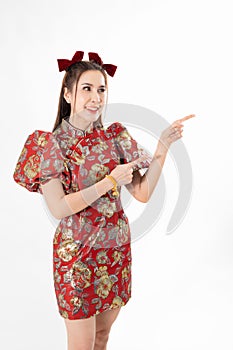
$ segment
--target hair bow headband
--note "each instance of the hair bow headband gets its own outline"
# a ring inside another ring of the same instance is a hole
[[[76,51],[76,52],[72,58],[71,60],[65,59],[57,59],[59,70],[60,72],[67,69],[69,67],[73,64],[77,62],[82,61],[84,53],[83,51]],[[97,53],[91,52],[88,53],[89,58],[90,62],[92,60],[99,64],[103,69],[105,69],[108,74],[113,77],[117,68],[117,66],[110,64],[103,64],[103,62]]]

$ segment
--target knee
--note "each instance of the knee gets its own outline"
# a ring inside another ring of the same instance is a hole
[[[68,339],[68,350],[92,350],[94,349],[95,341],[94,339],[84,339],[86,340],[78,339]]]
[[[94,350],[96,350],[103,349],[104,345],[105,347],[109,338],[110,329],[103,329],[101,330],[100,330],[96,332],[95,341],[95,346]]]

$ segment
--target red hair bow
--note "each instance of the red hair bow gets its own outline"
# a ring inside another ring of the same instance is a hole
[[[71,60],[63,59],[57,59],[59,70],[60,72],[64,70],[65,70],[73,64],[82,60],[83,58],[84,52],[82,51],[76,51],[76,52]],[[89,52],[88,54],[89,56],[89,60],[92,60],[99,64],[104,69],[105,69],[108,74],[113,77],[117,68],[117,66],[110,64],[104,64],[98,54],[93,52]]]
[[[73,57],[72,60],[64,59],[57,59],[58,63],[59,70],[60,72],[64,70],[67,70],[68,67],[77,62],[82,60],[83,58],[84,52],[82,51],[76,51],[76,52]]]
[[[117,66],[110,64],[103,64],[103,62],[97,53],[91,52],[88,53],[89,59],[90,60],[94,60],[96,62],[105,69],[108,74],[113,77],[117,68]]]

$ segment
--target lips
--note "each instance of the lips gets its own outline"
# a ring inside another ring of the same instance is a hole
[[[93,106],[86,106],[86,109],[93,111],[96,111],[100,108],[96,106],[97,107]]]
[[[95,115],[97,115],[98,110],[99,112],[99,107],[89,106],[85,107],[85,109],[86,109],[88,113]]]

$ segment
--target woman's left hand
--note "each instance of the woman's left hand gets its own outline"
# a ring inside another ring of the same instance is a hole
[[[160,142],[168,148],[169,148],[171,144],[179,139],[183,136],[182,134],[183,130],[183,126],[182,122],[183,122],[193,117],[195,117],[195,114],[192,114],[180,119],[179,119],[175,121],[167,128],[163,131],[160,137]]]

